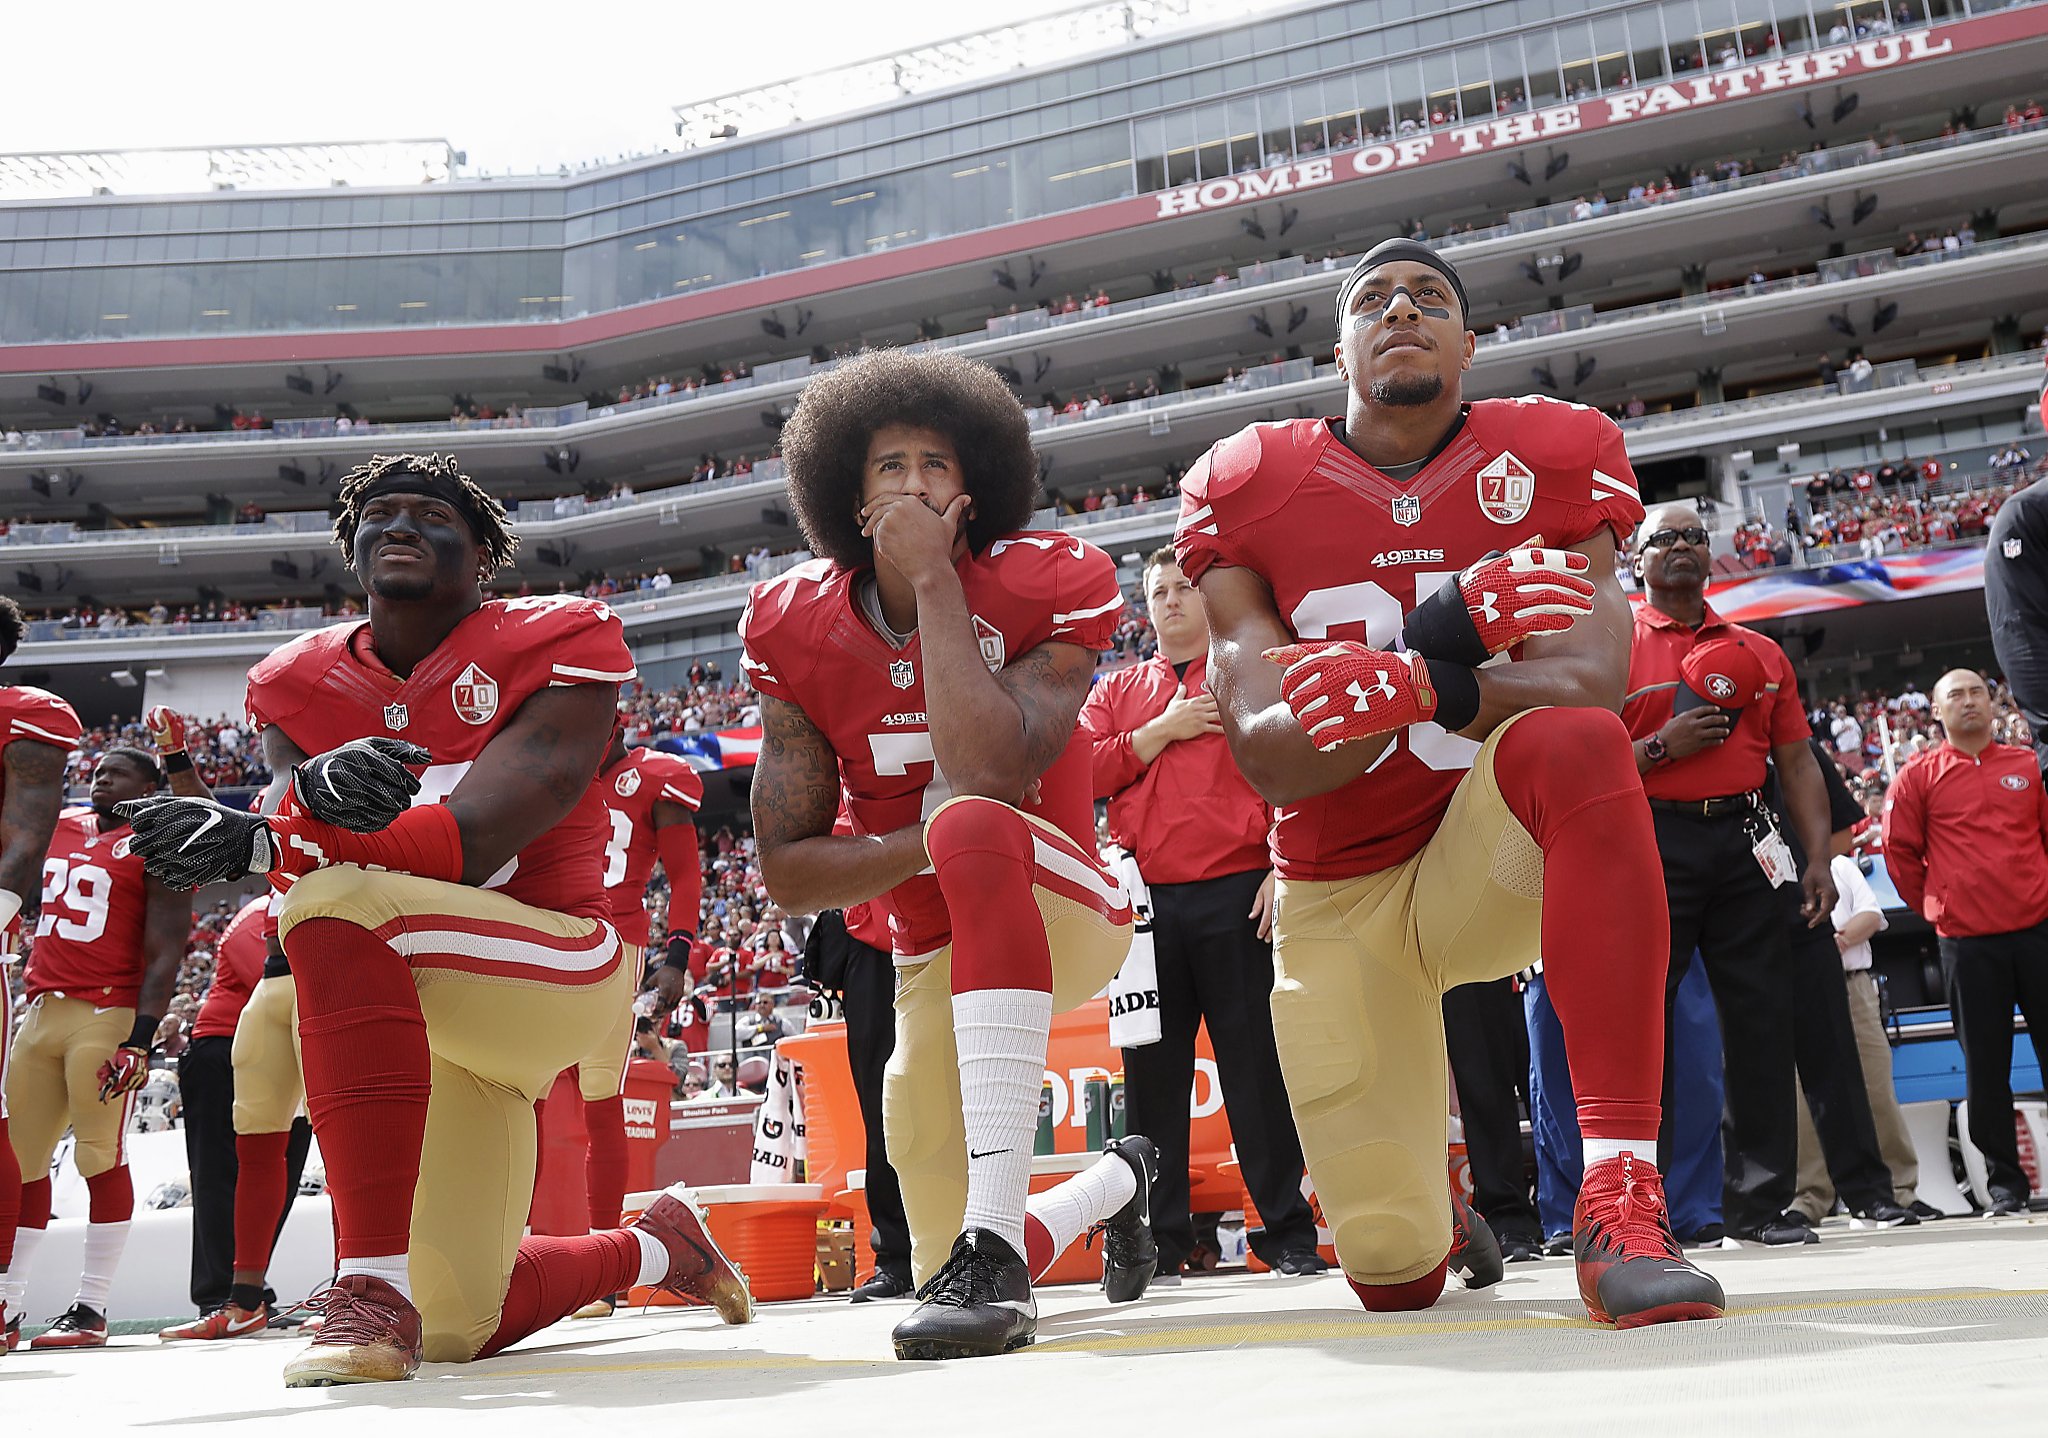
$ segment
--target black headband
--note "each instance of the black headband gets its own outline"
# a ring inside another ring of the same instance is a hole
[[[445,502],[463,516],[475,536],[481,538],[487,532],[482,515],[474,499],[461,484],[446,476],[407,470],[393,470],[372,481],[356,498],[358,510],[377,498],[396,493],[417,494]]]
[[[1434,250],[1421,242],[1399,237],[1386,240],[1375,246],[1357,262],[1340,287],[1336,300],[1335,315],[1341,329],[1344,320],[1349,295],[1366,275],[1383,264],[1399,261],[1408,261],[1428,266],[1443,275],[1457,295],[1465,328],[1470,329],[1470,307],[1462,281],[1451,264]]]

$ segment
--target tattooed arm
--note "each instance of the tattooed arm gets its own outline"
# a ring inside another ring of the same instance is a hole
[[[63,748],[36,740],[16,739],[0,751],[0,767],[4,767],[4,803],[0,803],[0,887],[22,899],[24,916],[32,922],[40,899],[42,867],[63,801],[63,777],[67,754]]]
[[[481,885],[522,849],[570,813],[592,783],[615,721],[617,692],[613,685],[579,684],[543,689],[528,698],[508,725],[493,736],[445,802],[461,834],[464,884]]]
[[[1052,642],[1040,645],[992,675],[982,657],[957,574],[948,568],[917,587],[918,625],[925,670],[924,689],[934,756],[953,793],[980,795],[1014,805],[1057,758],[1074,733],[1096,663],[1096,655],[1075,645]]]
[[[763,737],[752,783],[751,806],[762,876],[771,898],[790,913],[810,913],[872,900],[927,868],[921,824],[908,825],[883,836],[835,836],[832,831],[840,803],[841,783],[837,757],[828,740],[797,704],[763,695],[761,701]]]

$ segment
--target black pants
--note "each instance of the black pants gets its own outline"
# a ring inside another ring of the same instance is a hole
[[[1787,935],[1797,913],[1799,889],[1791,884],[1773,890],[1752,853],[1753,842],[1741,813],[1707,818],[1652,808],[1671,918],[1665,1013],[1664,1149],[1670,1149],[1672,1014],[1675,993],[1698,949],[1719,1011],[1723,1041],[1728,1132],[1725,1148],[1724,1217],[1731,1232],[1750,1231],[1778,1217],[1790,1205],[1796,1189],[1797,1131],[1794,1066],[1793,985]]]
[[[1154,948],[1158,972],[1162,1037],[1158,1043],[1123,1050],[1128,1130],[1151,1139],[1159,1151],[1160,1169],[1150,1200],[1161,1273],[1178,1272],[1196,1242],[1190,1208],[1190,1105],[1197,1029],[1206,1019],[1221,1090],[1246,1187],[1263,1218],[1264,1230],[1251,1236],[1252,1248],[1266,1262],[1316,1246],[1314,1216],[1300,1188],[1304,1164],[1277,1054],[1270,1003],[1274,971],[1271,947],[1248,917],[1265,874],[1262,869],[1195,883],[1151,885]]]
[[[234,1081],[231,1037],[213,1036],[193,1040],[179,1060],[181,1107],[193,1207],[193,1232],[189,1293],[201,1313],[216,1308],[229,1299],[234,1259],[234,1208],[238,1168],[233,1123]],[[277,1224],[280,1234],[297,1190],[311,1142],[311,1127],[301,1118],[294,1123],[288,1145],[286,1202]]]
[[[892,956],[849,937],[843,1000],[851,1074],[865,1128],[866,1200],[871,1226],[870,1244],[878,1269],[893,1271],[907,1283],[910,1278],[910,1239],[899,1183],[887,1156],[883,1117],[883,1079],[895,1043],[895,969]]]
[[[1496,1231],[1514,1231],[1540,1241],[1541,1229],[1533,1201],[1520,1133],[1521,1102],[1525,1100],[1529,1078],[1529,1043],[1523,1001],[1510,979],[1456,986],[1442,996],[1448,1057],[1457,1092],[1476,1209]]]
[[[1892,1202],[1892,1178],[1882,1156],[1864,1082],[1842,967],[1831,924],[1809,929],[1801,919],[1789,930],[1793,979],[1795,1058],[1797,1071],[1833,1185],[1846,1206],[1854,1213]]]
[[[1987,1185],[1994,1195],[2026,1201],[2030,1185],[2020,1164],[2012,1108],[2011,1073],[2015,1003],[2025,1017],[2031,1042],[2044,1077],[2048,1079],[2048,920],[2031,928],[1997,935],[1938,939],[1949,1002],[1965,1061],[1970,1139],[1986,1157]]]

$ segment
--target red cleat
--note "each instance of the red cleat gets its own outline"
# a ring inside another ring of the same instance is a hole
[[[29,1341],[29,1347],[34,1350],[73,1349],[104,1347],[108,1341],[107,1320],[103,1314],[83,1303],[76,1302],[66,1312],[54,1319],[46,1330]]]
[[[322,1326],[306,1352],[286,1365],[284,1373],[287,1388],[409,1380],[422,1362],[423,1332],[420,1314],[410,1301],[382,1279],[351,1273],[308,1300],[322,1310]]]
[[[1574,1214],[1573,1248],[1581,1297],[1594,1320],[1622,1328],[1724,1316],[1725,1295],[1718,1281],[1692,1264],[1670,1230],[1661,1178],[1653,1164],[1627,1153],[1591,1166],[1585,1173]]]
[[[703,1214],[686,1185],[677,1184],[662,1192],[631,1226],[656,1238],[670,1254],[669,1272],[656,1287],[711,1305],[728,1325],[749,1323],[755,1313],[746,1275],[721,1252],[712,1237]]]
[[[212,1341],[262,1336],[272,1315],[268,1304],[260,1302],[254,1310],[246,1310],[229,1301],[211,1312],[185,1323],[159,1330],[159,1339],[166,1342],[195,1340]]]

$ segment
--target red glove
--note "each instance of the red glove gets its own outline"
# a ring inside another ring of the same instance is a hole
[[[1417,605],[1404,620],[1403,647],[1437,659],[1474,667],[1534,636],[1561,633],[1594,608],[1595,585],[1583,576],[1590,568],[1589,558],[1572,550],[1523,547],[1483,558]]]
[[[158,754],[164,756],[187,753],[187,723],[184,717],[167,706],[157,705],[151,707],[145,715],[144,724]]]
[[[1282,666],[1281,689],[1288,706],[1318,750],[1329,751],[1343,743],[1393,731],[1434,718],[1439,700],[1426,660],[1420,655],[1379,651],[1349,640],[1310,645],[1294,644],[1265,651],[1263,658]]]
[[[99,1101],[105,1103],[141,1087],[148,1078],[150,1050],[125,1044],[98,1068]]]

